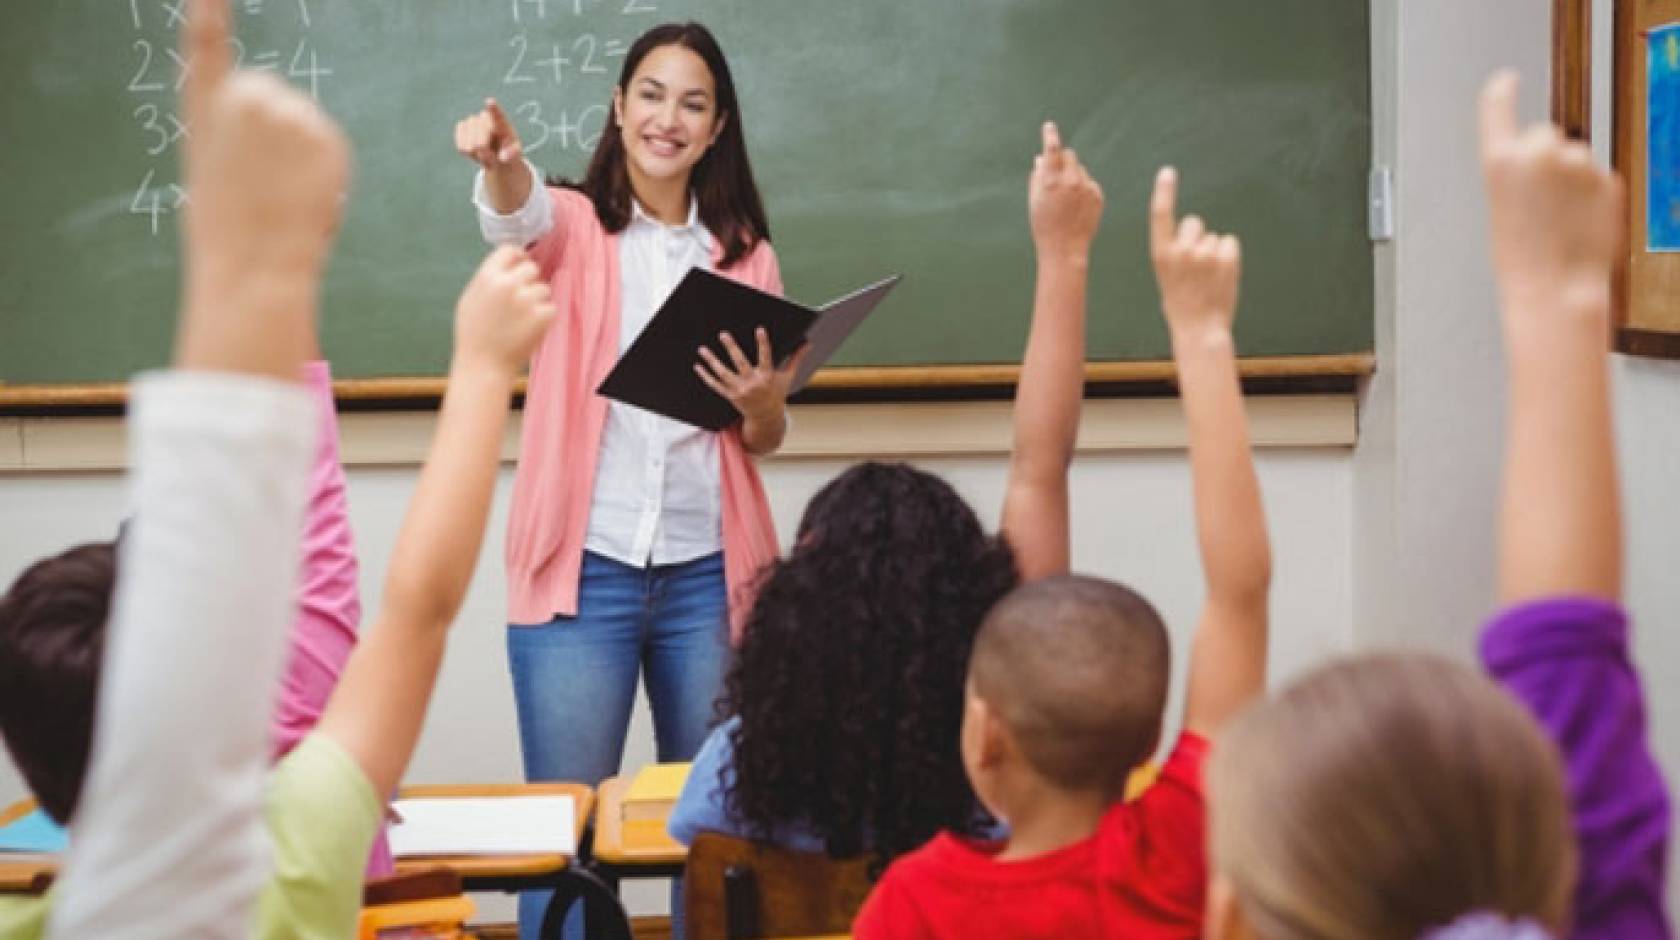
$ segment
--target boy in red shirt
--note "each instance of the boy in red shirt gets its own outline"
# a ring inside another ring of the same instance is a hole
[[[1126,777],[1158,748],[1170,670],[1167,634],[1159,615],[1144,598],[1119,584],[1072,575],[1019,586],[989,613],[975,641],[969,668],[962,738],[964,765],[979,797],[1010,828],[1007,842],[971,842],[945,833],[891,865],[854,924],[857,940],[916,938],[1200,938],[1206,883],[1202,770],[1210,736],[1264,687],[1271,555],[1254,471],[1231,334],[1241,256],[1235,237],[1210,234],[1194,215],[1175,223],[1176,173],[1162,170],[1151,202],[1151,245],[1188,423],[1198,536],[1208,596],[1194,642],[1184,728],[1154,785],[1136,801],[1121,802]],[[1071,152],[1048,146],[1033,175],[1034,202],[1055,192],[1079,166]]]

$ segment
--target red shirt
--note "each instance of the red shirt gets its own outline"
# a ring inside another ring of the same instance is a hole
[[[1209,742],[1188,731],[1181,736],[1155,784],[1136,801],[1116,804],[1103,816],[1097,832],[1082,841],[1028,860],[996,861],[1005,843],[970,842],[943,832],[921,848],[900,858],[889,868],[859,914],[852,933],[857,940],[1036,938],[1112,937],[1133,940],[1201,937],[1206,882],[1205,813],[1201,778]]]

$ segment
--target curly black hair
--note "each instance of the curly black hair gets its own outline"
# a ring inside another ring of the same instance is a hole
[[[1013,555],[1003,538],[987,536],[971,507],[942,479],[904,464],[869,463],[854,466],[824,487],[807,506],[792,553],[766,570],[719,705],[722,718],[740,718],[731,735],[733,770],[724,781],[728,808],[755,838],[768,838],[775,827],[798,822],[817,834],[832,857],[874,856],[877,869],[944,829],[975,836],[990,822],[964,774],[959,747],[964,682],[971,645],[985,612],[1019,581]]]

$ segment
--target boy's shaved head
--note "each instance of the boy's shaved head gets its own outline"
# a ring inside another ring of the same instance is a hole
[[[1051,783],[1067,790],[1121,792],[1128,772],[1148,758],[1158,739],[1169,679],[1170,655],[1166,629],[1158,613],[1144,598],[1122,585],[1089,576],[1062,576],[1020,585],[991,609],[979,630],[969,665],[974,691],[1007,727],[1031,768]]]

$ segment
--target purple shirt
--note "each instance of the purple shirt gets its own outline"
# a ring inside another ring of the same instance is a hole
[[[1670,815],[1667,791],[1647,742],[1645,706],[1640,682],[1629,656],[1627,618],[1618,604],[1591,598],[1556,598],[1520,604],[1503,611],[1487,624],[1481,640],[1481,658],[1488,673],[1528,706],[1560,748],[1566,762],[1570,797],[1580,848],[1580,875],[1575,901],[1573,937],[1579,940],[1657,940],[1671,936],[1662,898]]]

